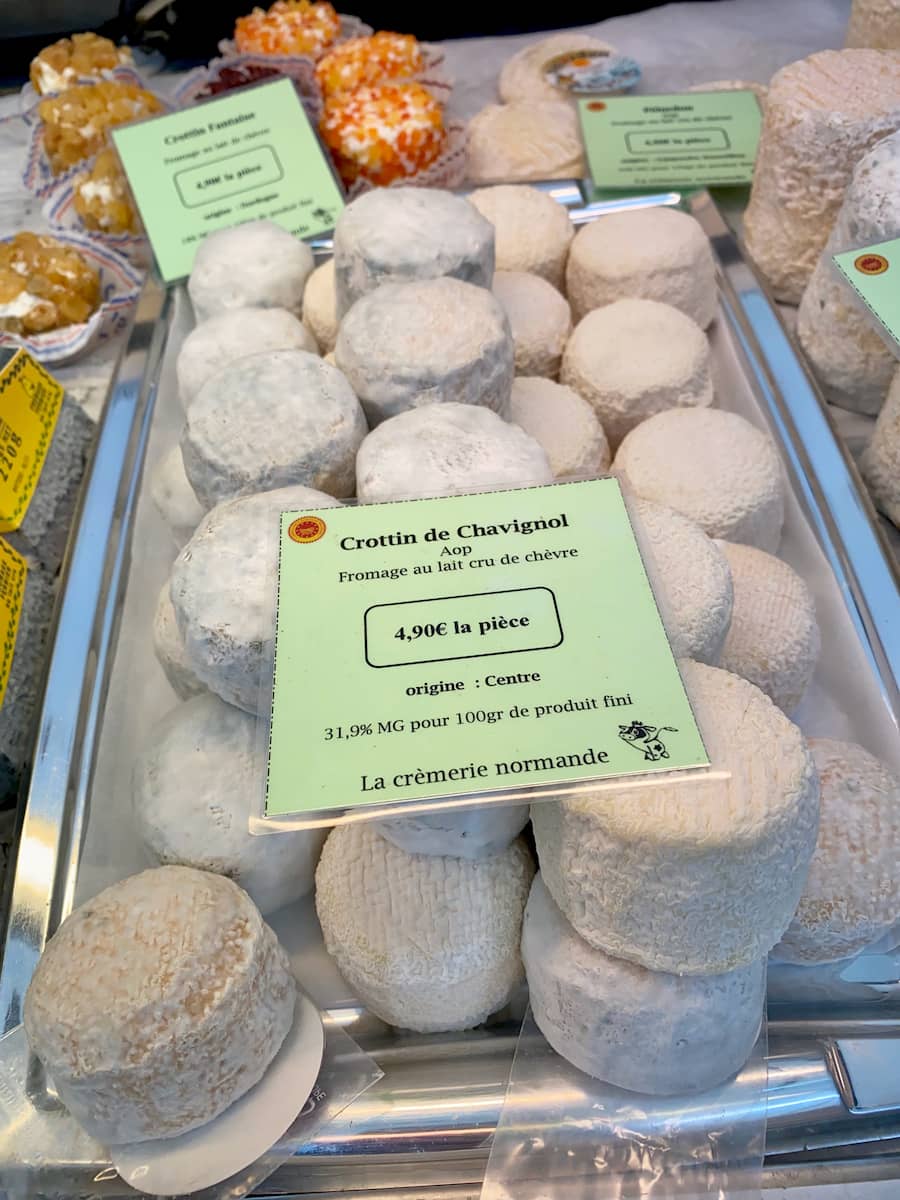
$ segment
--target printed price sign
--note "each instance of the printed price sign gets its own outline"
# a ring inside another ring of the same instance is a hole
[[[287,513],[282,516],[274,680],[265,810],[268,817],[322,813],[368,805],[512,790],[607,777],[708,766],[708,759],[656,607],[618,484],[611,478],[472,495]]]
[[[892,341],[895,353],[900,354],[900,237],[873,246],[847,251],[833,256],[833,261],[843,277],[855,291],[865,306]]]
[[[24,350],[17,350],[0,369],[0,533],[19,529],[38,483],[52,439],[65,391],[51,375]]]
[[[752,179],[761,123],[761,110],[753,91],[732,91],[579,99],[579,115],[591,176],[597,189],[620,191],[639,191],[643,189],[744,184]]]
[[[193,107],[114,129],[112,135],[164,280],[171,283],[190,274],[196,249],[209,232],[266,217],[299,237],[314,236],[332,230],[343,205],[342,192],[291,81],[287,78],[236,90]]]
[[[2,706],[13,662],[18,626],[23,603],[27,572],[27,562],[4,539],[0,538],[0,708]]]

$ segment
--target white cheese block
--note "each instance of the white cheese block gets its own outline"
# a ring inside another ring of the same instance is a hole
[[[737,90],[744,91],[752,91],[760,103],[760,107],[764,107],[768,92],[768,86],[753,81],[725,79],[705,82],[693,85],[686,90],[690,92],[731,91]]]
[[[154,617],[153,630],[154,651],[169,684],[178,697],[183,700],[199,695],[206,691],[205,685],[196,677],[186,656],[184,641],[177,624],[170,594],[170,583],[167,579],[161,590]]]
[[[900,127],[900,56],[876,49],[825,50],[784,67],[771,79],[750,198],[744,218],[746,246],[778,301],[798,304],[825,243],[857,160],[878,141]]]
[[[897,360],[878,331],[871,315],[833,265],[832,254],[888,240],[900,232],[900,132],[882,140],[857,163],[832,231],[800,301],[797,323],[797,335],[828,401],[844,408],[872,415],[877,414],[885,399]]]
[[[521,182],[559,178],[581,178],[586,170],[582,141],[575,111],[564,101],[487,105],[470,120],[467,130],[467,178],[471,183],[482,184],[506,181]]]
[[[135,819],[141,842],[159,863],[191,866],[227,876],[244,889],[263,913],[274,911],[312,891],[316,866],[326,830],[303,830],[253,836],[247,827],[254,801],[261,796],[265,777],[265,748],[258,735],[256,719],[207,693],[173,709],[151,730],[147,744],[135,763],[133,799]]]
[[[801,964],[827,963],[852,956],[890,931],[900,916],[900,780],[886,765],[857,744],[824,739],[811,739],[809,744],[820,778],[821,818],[817,844],[801,900],[790,926],[772,953],[777,960]]]
[[[900,370],[894,376],[884,405],[879,414],[871,439],[860,460],[861,471],[877,508],[900,528]]]
[[[354,993],[371,1012],[390,1024],[424,1033],[473,1028],[506,1004],[522,975],[520,940],[522,917],[534,868],[525,844],[519,839],[498,854],[475,861],[455,857],[408,854],[379,835],[368,821],[335,827],[327,839],[316,874],[316,906],[326,946]]]
[[[151,478],[151,497],[179,546],[183,545],[189,538],[207,510],[199,501],[185,474],[184,462],[180,445],[176,444],[158,461]]]
[[[779,545],[784,517],[784,491],[779,457],[771,438],[738,414],[711,409],[673,409],[650,418],[627,435],[614,458],[613,470],[637,496],[665,504],[695,521],[710,536],[748,544],[773,553]]]
[[[492,803],[480,807],[460,809],[453,807],[440,811],[419,813],[403,817],[387,818],[373,822],[375,830],[394,845],[411,854],[449,856],[472,860],[484,858],[504,851],[523,829],[529,820],[529,805],[508,805]]]
[[[340,503],[332,497],[304,486],[294,486],[224,502],[208,513],[175,561],[171,572],[170,594],[179,631],[182,635],[186,662],[194,675],[219,697],[255,715],[258,711],[264,670],[271,671],[276,602],[280,515],[283,511],[327,508]]]
[[[719,540],[717,544],[730,566],[734,592],[734,604],[731,622],[719,662],[721,667],[746,679],[761,689],[788,715],[798,706],[818,660],[821,639],[812,594],[804,581],[791,566],[770,554],[749,546]]]
[[[208,235],[198,248],[188,283],[188,290],[197,321],[201,322],[225,310],[252,307],[285,309],[300,316],[305,283],[314,266],[313,253],[307,245],[273,222],[266,220],[259,220],[216,231]]]
[[[566,346],[559,379],[591,402],[614,450],[628,433],[647,418],[673,408],[708,407],[713,403],[709,342],[699,325],[675,307],[651,299],[622,299],[587,313],[579,322]]]
[[[667,207],[650,207],[632,211],[605,215],[585,225],[577,234],[571,248],[567,266],[567,292],[576,322],[592,310],[629,297],[660,301],[679,309],[704,329],[712,322],[717,309],[717,288],[714,261],[709,242],[700,225],[692,216]]]
[[[514,367],[517,375],[543,376],[553,379],[558,375],[563,352],[572,329],[571,315],[568,303],[556,288],[540,276],[524,272],[499,270],[495,273],[492,289],[494,295],[503,307],[509,322],[514,344]]]
[[[503,414],[508,404],[514,369],[514,349],[508,321],[501,305],[487,289],[452,278],[437,278],[415,283],[387,284],[360,299],[342,321],[336,346],[336,361],[359,398],[371,426],[408,409],[450,401],[487,407]]]
[[[542,874],[550,893],[576,931],[593,947],[651,970],[693,975],[717,974],[750,964],[764,956],[787,929],[800,897],[815,845],[819,812],[817,775],[801,732],[752,684],[717,668],[682,660],[683,679],[713,767],[730,775],[711,781],[664,775],[639,787],[582,792],[563,800],[533,803],[531,815]],[[634,717],[663,723],[665,715],[641,711]]]
[[[754,1046],[761,1025],[765,991],[765,966],[761,960],[733,971],[709,976],[671,974],[648,970],[590,947],[569,925],[538,874],[533,883],[523,922],[522,951],[534,1019],[555,1051],[580,1070],[623,1089],[655,1095],[670,1095],[707,1090],[726,1080],[744,1065]]]
[[[201,503],[208,509],[226,499],[301,483],[342,498],[353,495],[355,455],[368,427],[361,406],[343,373],[317,355],[301,350],[279,350],[242,358],[203,385],[187,412],[181,446],[187,477]]]
[[[336,342],[339,324],[336,307],[335,260],[331,258],[316,268],[307,281],[303,297],[303,323],[313,336],[321,353],[325,355],[333,352]]]
[[[48,943],[25,996],[24,1023],[31,1048],[44,1065],[66,1107],[88,1133],[106,1145],[176,1136],[210,1122],[259,1081],[278,1051],[292,1023],[297,990],[287,956],[245,892],[227,878],[185,867],[154,868],[110,886],[71,914]]]
[[[853,0],[845,40],[845,47],[864,47],[889,50],[900,50],[900,0]]]
[[[495,266],[498,271],[523,271],[539,275],[561,291],[565,284],[565,269],[574,230],[565,207],[540,190],[526,185],[499,185],[473,191],[468,199],[495,228]]]
[[[334,234],[335,287],[338,319],[342,319],[355,302],[384,284],[410,282],[449,276],[487,289],[491,284],[494,268],[494,231],[490,223],[465,199],[443,190],[415,187],[370,190],[348,204],[339,217]]]
[[[240,358],[272,350],[297,349],[316,353],[318,348],[315,339],[294,314],[282,308],[238,308],[225,310],[198,325],[185,339],[176,361],[176,370],[179,394],[182,405],[187,408],[207,380]]]
[[[471,405],[443,404],[408,411],[383,423],[363,440],[357,458],[357,500],[369,503],[395,499],[449,495],[453,493],[516,487],[552,482],[553,475],[547,455],[538,443],[515,424],[508,424],[490,410]]]
[[[507,103],[520,102],[527,103],[568,100],[567,94],[555,86],[545,74],[545,67],[557,56],[581,51],[592,50],[611,54],[616,52],[610,44],[593,37],[575,32],[563,31],[533,42],[515,54],[504,63],[498,79],[498,87],[501,98]]]
[[[592,406],[571,388],[542,377],[518,376],[513,383],[510,405],[510,421],[518,425],[541,445],[548,457],[554,477],[602,475],[608,471],[611,460],[609,444],[602,426]]]

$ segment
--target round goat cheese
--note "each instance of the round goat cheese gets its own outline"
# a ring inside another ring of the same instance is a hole
[[[663,302],[679,309],[704,329],[710,324],[716,314],[717,290],[714,260],[708,239],[697,221],[689,215],[668,207],[652,207],[607,215],[585,225],[578,233],[571,247],[567,268],[567,292],[576,322],[590,311],[625,298],[638,298]]]
[[[357,500],[369,503],[396,499],[450,495],[459,492],[499,489],[552,482],[553,476],[548,457],[539,444],[516,425],[508,424],[490,410],[471,405],[444,404],[411,410],[384,422],[364,439],[357,457]]]
[[[314,267],[313,253],[308,246],[278,225],[268,220],[257,220],[213,232],[206,237],[197,250],[188,284],[188,291],[197,321],[202,322],[228,309],[259,308],[279,308],[300,315],[305,284]]]
[[[565,268],[574,232],[567,210],[544,192],[526,185],[500,185],[476,190],[469,196],[469,200],[493,226],[495,231],[495,266],[497,271],[522,271],[541,276],[561,292],[565,284]]]
[[[379,835],[367,821],[337,826],[327,838],[316,874],[316,906],[327,949],[356,995],[370,1011],[391,1025],[426,1033],[473,1028],[506,1004],[522,976],[520,941],[522,917],[534,869],[526,845],[519,839],[494,856],[473,861],[458,857],[408,854]]]
[[[529,820],[529,805],[508,805],[493,803],[473,808],[449,808],[442,811],[418,813],[403,817],[387,818],[373,822],[376,831],[394,845],[411,854],[448,856],[474,860],[484,858],[504,851],[523,829]]]
[[[183,639],[178,627],[170,595],[170,584],[168,579],[160,592],[154,617],[153,630],[154,651],[169,684],[179,698],[185,700],[205,692],[205,685],[196,677],[186,656]]]
[[[784,495],[780,459],[771,438],[738,414],[717,410],[684,408],[658,413],[630,432],[624,439],[614,459],[613,470],[637,496],[667,505],[698,523],[709,536],[748,544],[773,553],[778,547],[784,519]]]
[[[900,3],[896,0],[852,0],[850,16],[845,38],[845,47],[863,47],[890,50],[900,50]]]
[[[591,947],[570,927],[538,874],[533,883],[523,922],[522,951],[534,1019],[553,1049],[578,1069],[621,1088],[653,1095],[667,1095],[706,1090],[726,1080],[744,1065],[758,1037],[764,1007],[765,973],[764,960],[717,975],[679,975],[647,970]]]
[[[327,508],[340,503],[331,496],[300,485],[226,501],[209,512],[174,562],[171,575],[170,594],[179,631],[183,639],[185,659],[192,673],[220,698],[254,715],[258,712],[264,667],[271,670],[274,634],[280,514],[284,511]]]
[[[510,421],[519,426],[545,449],[555,478],[579,475],[601,475],[608,471],[611,460],[608,440],[593,407],[573,389],[542,377],[518,376],[513,383],[510,405]]]
[[[508,103],[558,102],[568,98],[565,92],[558,88],[546,74],[546,67],[558,56],[590,51],[612,54],[616,52],[610,44],[593,37],[570,31],[562,31],[529,44],[506,61],[501,70],[498,81],[498,87],[501,98]]]
[[[556,100],[551,102],[520,102],[512,104],[486,106],[470,120],[467,131],[467,177],[471,183],[481,184],[509,181],[523,182],[559,178],[582,178],[586,169],[577,115],[568,102]]]
[[[682,660],[682,674],[713,768],[729,774],[724,780],[663,776],[638,787],[582,792],[562,800],[534,803],[531,814],[542,875],[549,891],[577,933],[595,948],[651,970],[693,975],[719,974],[751,963],[767,954],[788,926],[799,900],[815,845],[819,813],[817,776],[802,734],[764,694],[744,680],[719,669]]]
[[[900,918],[900,779],[883,763],[857,744],[824,739],[811,739],[809,744],[820,779],[821,815],[817,845],[799,904],[789,928],[771,954],[780,961],[802,964],[826,963],[852,956],[889,931]]]
[[[880,412],[870,441],[863,453],[860,462],[861,471],[877,508],[900,528],[900,369],[895,374],[883,407]]]
[[[442,190],[416,187],[375,188],[352,201],[341,213],[334,232],[335,286],[338,318],[342,320],[354,303],[385,284],[411,282],[450,276],[483,288],[490,288],[494,269],[494,231],[490,223],[465,199]]]
[[[507,409],[514,370],[514,348],[508,321],[502,307],[489,290],[452,278],[438,278],[415,283],[385,285],[356,303],[341,324],[335,351],[337,365],[349,380],[362,405],[371,426],[408,409],[450,401],[483,406],[504,414]]]
[[[797,707],[815,669],[820,649],[820,635],[813,598],[805,582],[787,563],[754,547],[719,541],[718,546],[730,566],[734,592],[734,604],[731,622],[719,662],[722,668],[746,679],[761,689],[788,715]]]
[[[554,379],[558,375],[563,352],[572,329],[571,315],[567,301],[553,286],[540,276],[518,271],[496,271],[492,291],[502,306],[508,319],[514,344],[514,368],[517,375],[543,376]]]
[[[200,501],[207,509],[226,499],[301,483],[342,498],[353,495],[355,455],[368,427],[361,406],[343,373],[314,354],[299,350],[279,350],[242,358],[204,384],[188,410],[181,446],[187,476]]]
[[[246,893],[224,877],[176,865],[150,869],[113,885],[72,912],[48,943],[25,996],[24,1023],[30,1046],[45,1067],[67,1109],[90,1135],[107,1145],[177,1136],[213,1120],[261,1079],[292,1025],[297,990],[286,954]]]
[[[189,538],[207,510],[199,501],[185,474],[184,461],[180,445],[176,444],[156,465],[151,478],[151,497],[179,546],[183,545]]]
[[[648,418],[672,408],[709,407],[713,402],[709,343],[702,329],[691,318],[670,305],[647,299],[623,299],[588,313],[576,327],[566,347],[559,379],[591,402],[614,449],[628,432]]]
[[[334,351],[339,325],[336,306],[335,265],[332,257],[315,269],[307,281],[303,297],[303,324],[313,336],[321,354],[325,355]]]

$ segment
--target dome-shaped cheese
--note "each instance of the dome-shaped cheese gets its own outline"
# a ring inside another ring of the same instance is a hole
[[[486,106],[470,120],[467,131],[467,177],[472,183],[481,184],[503,181],[529,181],[559,178],[581,178],[585,171],[582,140],[575,111],[566,101],[528,102]]]
[[[566,93],[555,86],[545,73],[545,68],[555,57],[580,51],[594,50],[611,54],[615,52],[611,45],[596,38],[575,32],[564,31],[549,36],[532,43],[516,53],[503,64],[498,81],[498,87],[501,98],[508,103],[520,102],[527,103],[568,100]]]
[[[183,638],[178,628],[170,595],[170,584],[167,578],[160,592],[154,617],[153,630],[154,651],[170,686],[180,699],[187,700],[206,691],[205,685],[196,677],[186,657]]]
[[[900,369],[894,375],[885,403],[876,422],[871,439],[860,460],[862,473],[876,507],[900,528]]]
[[[510,805],[491,803],[474,808],[451,808],[374,821],[374,827],[381,836],[408,853],[476,859],[485,858],[505,850],[529,821],[529,805]]]
[[[503,307],[509,322],[514,344],[514,366],[517,375],[545,376],[553,379],[558,375],[563,352],[572,329],[571,315],[567,301],[553,286],[540,276],[524,272],[499,270],[495,273],[492,289],[494,295]]]
[[[293,1021],[296,988],[285,952],[247,895],[229,879],[184,867],[172,866],[149,870],[113,885],[76,910],[49,941],[24,999],[24,1023],[30,1046],[46,1068],[66,1107],[90,1135],[107,1145],[176,1136],[210,1122],[259,1081],[279,1049]]]
[[[893,50],[900,50],[900,2],[896,0],[852,0],[850,16],[845,39],[845,47],[863,47]]]
[[[270,220],[259,220],[216,231],[208,235],[198,248],[188,284],[188,291],[198,323],[226,310],[251,307],[284,309],[299,315],[305,283],[314,266],[313,253],[307,245]]]
[[[509,419],[537,441],[548,455],[555,478],[579,475],[601,475],[608,471],[611,460],[608,440],[593,407],[573,389],[542,377],[519,376],[513,381]]]
[[[471,1028],[505,1005],[523,973],[519,947],[522,917],[534,868],[526,847],[518,840],[500,853],[480,860],[408,854],[380,836],[367,821],[335,827],[326,841],[316,875],[316,905],[326,946],[350,986],[365,1006],[388,1023],[425,1033]]]
[[[784,933],[799,900],[815,845],[818,822],[818,780],[801,732],[754,685],[718,669],[682,660],[684,682],[713,767],[730,775],[709,782],[676,775],[648,780],[645,786],[580,793],[562,800],[534,803],[531,814],[542,875],[549,891],[575,930],[593,947],[651,970],[694,975],[718,974],[748,964],[764,956]],[[641,711],[640,720],[664,720]]]
[[[307,281],[303,297],[303,324],[310,331],[323,355],[333,352],[337,337],[339,323],[337,315],[334,259],[331,258],[315,269]]]
[[[207,510],[199,501],[185,474],[183,457],[180,445],[175,445],[158,462],[151,476],[151,495],[156,506],[179,546],[183,545],[189,538]]]
[[[469,196],[469,200],[493,226],[495,231],[495,266],[497,271],[523,271],[541,276],[560,291],[565,285],[565,268],[574,229],[566,209],[544,192],[526,185],[499,185],[476,190]]]

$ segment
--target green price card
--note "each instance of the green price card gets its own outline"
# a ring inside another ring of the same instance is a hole
[[[343,205],[342,192],[291,81],[287,78],[239,89],[187,109],[113,129],[112,137],[136,201],[162,277],[168,283],[190,274],[196,249],[209,232],[268,217],[298,237],[309,237],[331,230]]]
[[[896,353],[900,348],[900,237],[871,246],[847,251],[833,256],[833,261],[843,277],[853,288],[873,316],[893,342]]]
[[[282,517],[274,678],[265,816],[329,813],[369,805],[522,789],[610,777],[708,766],[708,759],[657,610],[617,481],[601,479],[474,495],[286,513]]]
[[[761,123],[761,110],[753,91],[726,91],[579,99],[578,110],[592,180],[598,189],[630,192],[644,189],[744,184],[752,179]]]

